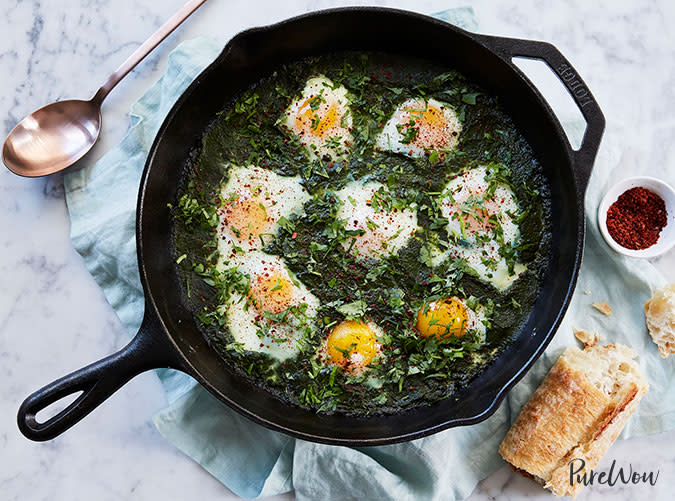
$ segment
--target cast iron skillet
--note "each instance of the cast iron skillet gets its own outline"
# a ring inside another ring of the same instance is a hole
[[[137,209],[137,245],[140,274],[146,300],[144,320],[136,337],[119,352],[51,383],[28,397],[18,411],[18,426],[27,438],[40,441],[54,438],[78,422],[134,376],[152,368],[168,367],[187,372],[219,399],[257,423],[305,440],[350,446],[384,444],[416,439],[448,428],[480,422],[493,413],[509,389],[527,372],[552,338],[571,297],[581,261],[584,238],[584,194],[604,128],[604,117],[586,85],[556,48],[547,43],[473,34],[427,16],[396,10],[376,8],[345,8],[312,13],[269,26],[248,30],[234,37],[219,56],[181,96],[163,123],[152,146],[141,180]],[[287,404],[233,373],[207,343],[181,298],[171,238],[172,221],[167,203],[175,200],[185,169],[185,160],[224,103],[281,64],[307,56],[346,50],[368,50],[425,57],[465,73],[498,97],[533,149],[550,182],[553,234],[550,255],[541,290],[524,326],[501,356],[456,396],[433,405],[394,415],[355,417],[316,414]],[[544,60],[570,92],[588,124],[580,150],[573,150],[548,104],[511,61],[514,55]],[[46,422],[37,422],[35,414],[65,396],[82,392],[70,405]]]

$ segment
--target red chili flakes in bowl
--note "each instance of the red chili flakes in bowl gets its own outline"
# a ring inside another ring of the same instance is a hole
[[[606,223],[609,234],[617,243],[626,248],[634,250],[641,250],[652,246],[658,241],[661,231],[667,224],[667,214],[664,200],[658,195],[644,187],[635,187],[624,192],[608,209]]]

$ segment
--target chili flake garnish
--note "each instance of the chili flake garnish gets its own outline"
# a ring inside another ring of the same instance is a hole
[[[643,187],[635,187],[624,192],[608,209],[606,222],[608,231],[612,238],[623,247],[634,250],[642,250],[650,247],[658,241],[661,232],[667,223],[667,214],[664,200],[657,194]]]

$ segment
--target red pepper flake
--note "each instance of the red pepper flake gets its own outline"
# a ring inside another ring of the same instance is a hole
[[[618,198],[609,208],[607,212],[607,228],[612,238],[621,246],[629,249],[638,250],[645,249],[655,244],[658,240],[662,229],[667,223],[667,214],[664,200],[658,195],[644,187],[634,187],[621,194]]]

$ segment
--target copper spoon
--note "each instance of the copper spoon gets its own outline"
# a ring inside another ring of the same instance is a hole
[[[28,177],[39,177],[63,170],[73,164],[87,153],[98,139],[102,125],[101,110],[102,102],[112,89],[163,40],[181,24],[198,8],[207,0],[190,0],[175,14],[168,20],[119,67],[89,101],[71,100],[56,102],[39,109],[26,117],[10,132],[3,145],[2,158],[7,168],[16,174]]]

